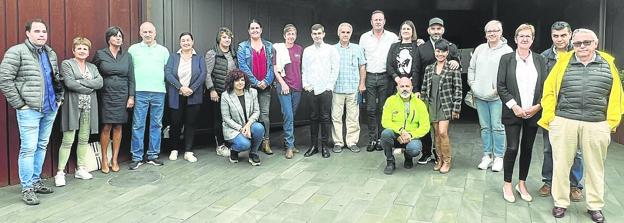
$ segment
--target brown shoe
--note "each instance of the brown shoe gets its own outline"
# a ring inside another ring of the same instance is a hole
[[[118,164],[114,162],[113,163],[111,169],[113,172],[117,172],[120,171],[120,168]]]
[[[445,174],[449,172],[451,168],[451,161],[449,160],[444,160],[443,162],[442,160],[442,165],[440,169],[439,168],[440,173]]]
[[[102,173],[107,174],[110,172],[109,166],[108,162],[102,162],[101,171]]]
[[[570,190],[570,200],[574,202],[578,202],[582,200],[583,198],[582,190],[577,187],[571,187]]]
[[[265,154],[270,155],[274,154],[273,153],[270,147],[270,141],[268,139],[264,139],[262,143],[262,150]]]
[[[292,159],[294,155],[294,149],[287,149],[285,154],[285,158],[288,159]]]
[[[546,197],[551,195],[551,188],[548,184],[544,184],[538,191],[539,195],[542,197]]]

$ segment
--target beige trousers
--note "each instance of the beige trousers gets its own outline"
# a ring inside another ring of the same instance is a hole
[[[604,206],[604,194],[605,188],[604,167],[604,163],[607,153],[607,148],[610,142],[610,128],[606,121],[598,122],[588,122],[569,119],[556,116],[550,124],[549,138],[552,146],[553,166],[552,193],[555,207],[567,208],[570,204],[570,200],[569,196],[570,190],[569,174],[577,150],[580,146],[584,165],[584,172],[586,200],[586,205],[588,210],[601,210]]]
[[[332,137],[335,145],[341,146],[345,146],[345,140],[343,137],[343,121],[342,117],[346,109],[346,146],[356,145],[359,140],[360,131],[359,118],[359,106],[357,103],[357,93],[349,94],[332,93],[332,109],[331,113],[333,126]]]

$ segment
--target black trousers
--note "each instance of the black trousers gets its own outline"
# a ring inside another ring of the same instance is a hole
[[[383,106],[388,95],[388,84],[389,78],[384,71],[384,73],[371,73],[367,72],[365,83],[366,91],[366,107],[368,122],[368,132],[369,142],[376,141],[379,137],[383,129],[381,125],[381,118]]]
[[[192,105],[187,105],[187,97],[180,95],[179,100],[179,105],[178,109],[171,109],[170,112],[171,116],[170,143],[172,150],[178,150],[181,152],[191,152],[192,150],[195,130],[197,121],[196,120],[200,110],[200,104]],[[181,133],[181,129],[184,125],[184,145],[180,139]]]
[[[209,98],[204,98],[204,99],[209,101],[210,109],[212,114],[213,120],[213,126],[216,143],[216,146],[223,145],[225,142],[223,134],[223,123],[220,105],[220,99],[218,103],[213,101],[208,97]]]
[[[332,95],[332,91],[326,91],[318,95],[311,95],[311,111],[310,115],[311,125],[310,124],[311,142],[312,146],[318,146],[318,139],[319,127],[320,125],[321,137],[321,142],[323,146],[328,146],[330,130],[332,124],[331,119]]]
[[[530,165],[532,154],[533,145],[538,127],[536,126],[529,126],[529,121],[523,120],[521,124],[505,125],[505,129],[507,146],[504,156],[504,182],[511,182],[512,178],[515,161],[520,147],[519,172],[519,180],[525,181],[527,177]]]

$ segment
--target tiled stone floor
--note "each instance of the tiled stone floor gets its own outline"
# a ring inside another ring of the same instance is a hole
[[[250,222],[536,222],[591,222],[585,211],[584,202],[573,203],[565,218],[555,220],[550,214],[552,203],[551,197],[539,197],[536,191],[541,185],[542,141],[540,132],[535,143],[532,163],[527,184],[535,199],[530,203],[519,200],[515,203],[506,203],[502,197],[502,173],[478,170],[476,166],[481,156],[481,145],[477,123],[455,123],[450,126],[454,157],[452,172],[444,175],[432,171],[432,164],[416,166],[408,171],[402,167],[403,158],[398,158],[397,169],[392,176],[382,174],[385,163],[382,152],[367,152],[353,153],[347,150],[326,160],[317,155],[306,159],[299,153],[291,160],[284,159],[282,148],[274,147],[276,154],[271,156],[261,155],[262,166],[252,167],[248,162],[230,163],[224,158],[215,156],[214,148],[197,148],[196,152],[199,159],[198,163],[188,163],[181,158],[176,161],[165,160],[165,165],[160,167],[145,165],[132,173],[125,168],[120,172],[106,175],[98,172],[93,180],[76,180],[68,175],[68,185],[57,189],[53,194],[40,196],[41,205],[30,207],[21,203],[18,185],[0,188],[0,222]],[[605,172],[607,181],[605,214],[609,222],[624,222],[624,146],[614,143],[610,146]],[[160,175],[159,181],[142,185],[138,182],[112,186],[107,182],[120,180],[141,181],[141,174]],[[308,127],[304,126],[296,129],[301,151],[306,149],[304,145],[309,144]],[[281,131],[273,133],[272,144],[279,145]],[[51,186],[54,180],[50,179],[45,182]]]

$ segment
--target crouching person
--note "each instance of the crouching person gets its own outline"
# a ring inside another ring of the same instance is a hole
[[[425,103],[418,98],[412,91],[412,83],[410,79],[404,77],[399,80],[397,87],[397,93],[387,98],[383,107],[381,124],[384,129],[380,138],[380,142],[387,160],[387,165],[384,170],[384,174],[391,175],[395,169],[395,155],[403,154],[405,158],[404,167],[408,169],[413,167],[413,158],[419,155],[422,149],[422,144],[420,138],[430,131],[430,126],[429,117]]]
[[[225,90],[222,94],[221,99],[221,110],[223,117],[223,129],[224,139],[231,143],[230,163],[238,163],[238,156],[239,152],[245,151],[249,150],[249,162],[254,166],[258,166],[261,164],[258,154],[258,149],[263,139],[265,129],[258,121],[260,113],[258,101],[258,92],[254,89],[250,89],[250,82],[246,74],[241,71],[235,68],[226,79]]]

